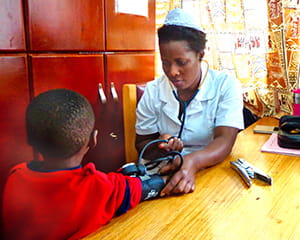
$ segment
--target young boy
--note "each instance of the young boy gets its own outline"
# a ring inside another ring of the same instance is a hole
[[[43,93],[34,98],[27,108],[26,115],[26,123],[28,142],[33,148],[43,156],[43,161],[35,161],[28,163],[22,163],[14,167],[11,171],[4,190],[2,213],[5,239],[78,239],[96,230],[102,225],[107,223],[113,216],[121,214],[134,207],[141,201],[155,196],[163,187],[165,183],[161,177],[154,175],[144,178],[126,176],[120,173],[112,173],[106,174],[96,170],[93,162],[81,167],[81,161],[91,146],[96,144],[97,130],[93,130],[95,120],[93,111],[88,101],[81,94],[65,89],[55,89]]]

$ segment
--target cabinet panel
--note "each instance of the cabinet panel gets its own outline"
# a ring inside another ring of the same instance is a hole
[[[47,90],[55,88],[68,88],[79,92],[85,96],[93,104],[99,104],[98,89],[98,83],[104,84],[103,59],[103,54],[95,55],[63,54],[31,54],[33,81],[34,95],[36,95]]]
[[[43,55],[33,54],[31,58],[32,61],[34,94],[36,95],[49,89],[65,87],[79,92],[86,96],[93,106],[96,117],[96,124],[95,128],[99,130],[98,142],[97,146],[89,151],[83,163],[90,161],[94,162],[97,168],[105,172],[113,171],[120,167],[125,161],[124,152],[123,125],[121,95],[122,84],[129,82],[144,82],[153,79],[154,73],[154,54],[112,54],[105,57],[107,70],[104,70],[103,55]],[[98,83],[102,83],[107,100],[107,103],[102,103],[98,94]],[[115,83],[115,88],[118,95],[118,101],[113,100],[110,87],[111,82]]]
[[[104,50],[104,8],[102,0],[71,0],[53,0],[49,1],[39,0],[28,0],[28,9],[30,44],[32,50]]]
[[[119,101],[122,101],[122,85],[126,83],[143,83],[154,79],[155,73],[154,64],[155,58],[154,53],[146,53],[130,52],[132,53],[114,54],[105,54],[107,65],[107,77],[106,75],[107,81],[107,92],[109,92],[108,97],[110,99],[112,99],[112,95],[110,87],[112,82],[114,84],[118,97]]]
[[[29,102],[29,88],[27,72],[27,65],[26,56],[22,55],[17,55],[11,56],[0,56],[0,102],[1,106],[0,111],[0,133],[1,131],[0,140],[0,182],[1,188],[5,177],[11,167],[18,163],[31,161],[33,158],[32,148],[27,143],[25,124],[25,114],[26,108]]]
[[[106,129],[105,124],[107,124],[105,116],[107,112],[107,103],[102,103],[99,97],[98,90],[98,84],[101,83],[104,90],[104,72],[103,55],[99,54],[100,55],[43,55],[33,54],[31,57],[32,62],[33,78],[34,94],[36,95],[47,90],[57,88],[67,88],[81,93],[89,100],[95,113],[96,121],[95,128],[99,130],[98,143],[96,147],[90,151],[84,160],[84,163],[91,161],[96,163],[97,168],[105,171],[107,170],[106,165],[109,164],[108,159],[110,159],[110,152],[107,148],[105,137],[106,137],[105,130]]]
[[[95,164],[98,166],[102,166],[107,171],[114,171],[120,167],[121,165],[125,163],[125,156],[123,122],[122,97],[122,85],[126,83],[131,83],[146,82],[152,80],[154,77],[154,54],[128,53],[124,54],[111,54],[105,55],[106,65],[106,90],[108,102],[105,107],[105,114],[103,117],[103,126],[100,131],[103,135],[105,141],[99,144],[103,144],[107,152],[107,157],[100,162]],[[90,155],[99,155],[100,153],[96,151],[91,151]],[[115,89],[118,98],[114,100],[113,93]],[[114,89],[111,89],[112,85],[113,83]]]
[[[119,1],[114,1],[106,0],[106,51],[123,50],[154,50],[155,46],[155,0],[148,0],[148,17],[138,15],[119,13],[116,12],[116,8],[115,4]]]
[[[22,0],[0,0],[0,21],[1,25],[0,34],[0,50],[25,50],[25,37],[24,28],[23,15]]]
[[[56,88],[67,88],[79,92],[87,98],[92,105],[97,119],[100,119],[100,114],[104,109],[99,99],[98,88],[99,82],[104,87],[103,55],[31,55],[32,66],[33,82],[34,94],[35,96],[42,92]]]

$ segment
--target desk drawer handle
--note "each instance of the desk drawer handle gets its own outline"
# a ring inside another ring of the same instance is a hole
[[[102,103],[102,104],[106,104],[107,100],[107,98],[106,97],[101,83],[98,84],[98,89],[99,97]]]
[[[118,102],[118,96],[116,91],[115,86],[113,82],[111,82],[110,86],[111,84],[111,93],[113,98],[115,102]]]

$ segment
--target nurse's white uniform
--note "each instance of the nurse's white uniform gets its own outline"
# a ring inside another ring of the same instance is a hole
[[[244,128],[243,113],[243,101],[241,87],[238,80],[224,71],[217,71],[209,69],[203,83],[197,94],[187,107],[186,112],[186,117],[181,139],[184,144],[183,155],[195,151],[199,150],[205,146],[213,140],[213,129],[218,126],[227,126],[242,129]],[[177,136],[180,130],[181,122],[178,118],[179,110],[179,103],[175,98],[172,91],[177,89],[168,80],[166,76],[164,75],[156,79],[147,83],[145,91],[138,104],[136,114],[137,118],[136,123],[136,133],[140,135],[146,135],[159,132],[160,134],[167,133],[173,136]]]

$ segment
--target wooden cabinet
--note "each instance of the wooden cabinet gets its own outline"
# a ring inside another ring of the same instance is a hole
[[[95,128],[99,130],[98,143],[96,147],[89,152],[83,163],[90,161],[95,162],[97,168],[107,172],[116,170],[121,164],[125,163],[124,150],[123,120],[122,117],[122,86],[124,83],[149,81],[154,74],[153,68],[154,64],[154,59],[153,54],[141,53],[121,53],[117,54],[88,54],[84,55],[68,54],[31,54],[32,71],[34,96],[49,89],[58,88],[68,88],[77,91],[86,96],[92,105],[96,116],[96,124]],[[106,101],[103,100],[99,94],[99,84],[103,85],[102,86]]]
[[[154,54],[150,53],[136,53],[104,54],[106,64],[105,69],[105,94],[107,99],[107,103],[102,103],[102,108],[96,108],[95,111],[100,115],[97,121],[101,121],[98,125],[99,134],[97,147],[91,150],[88,154],[86,160],[95,162],[98,169],[102,170],[106,172],[115,170],[125,163],[124,137],[123,128],[122,92],[122,85],[126,83],[131,83],[146,82],[152,79],[154,75]]]
[[[41,51],[50,50],[60,51],[75,50],[105,50],[104,39],[104,2],[100,0],[94,1],[96,0],[53,0],[49,1],[41,0],[28,0],[28,18],[29,40],[31,50],[37,50]]]
[[[30,58],[32,67],[33,91],[35,96],[50,89],[59,88],[67,88],[78,91],[86,97],[93,104],[99,102],[97,97],[98,89],[98,85],[100,82],[104,86],[104,65],[103,54],[95,54],[93,55],[89,54],[85,55],[73,54],[30,54]]]
[[[106,172],[116,170],[125,162],[124,149],[122,109],[122,84],[144,82],[154,79],[155,18],[155,0],[148,0],[148,11],[147,16],[117,12],[115,4],[119,1],[101,0],[53,0],[49,1],[39,0],[0,0],[0,20],[2,24],[0,32],[0,78],[2,86],[0,103],[3,107],[0,125],[1,132],[0,145],[1,158],[0,167],[5,166],[3,172],[10,166],[19,162],[29,161],[33,159],[33,153],[30,147],[26,144],[24,111],[31,98],[44,91],[55,88],[67,88],[80,92],[91,102],[96,116],[96,128],[99,129],[98,145],[88,153],[84,162],[91,161],[95,162],[98,169]],[[99,85],[104,93],[99,96]],[[16,56],[6,56],[13,51]],[[13,109],[8,115],[5,109]],[[102,100],[105,95],[106,101]]]
[[[107,28],[106,37],[106,51],[123,50],[154,50],[155,44],[155,0],[148,0],[148,9],[147,16],[128,14],[120,13],[116,13],[116,4],[118,0],[113,1],[109,0],[106,0],[106,30]]]
[[[28,0],[28,14],[30,45],[31,50],[54,50],[58,51],[75,50],[117,51],[139,50],[154,50],[155,44],[155,0],[148,0],[148,11],[147,16],[129,14],[125,14],[121,12],[116,12],[116,5],[118,1],[105,0],[72,0],[72,3],[68,0],[53,0],[45,2],[44,0]]]
[[[25,128],[25,113],[26,107],[29,102],[29,87],[26,54],[4,55],[4,54],[0,56],[0,102],[1,106],[0,111],[0,183],[0,190],[3,186],[3,182],[10,168],[14,166],[17,163],[27,161],[32,159],[33,153],[31,148],[27,144]]]

